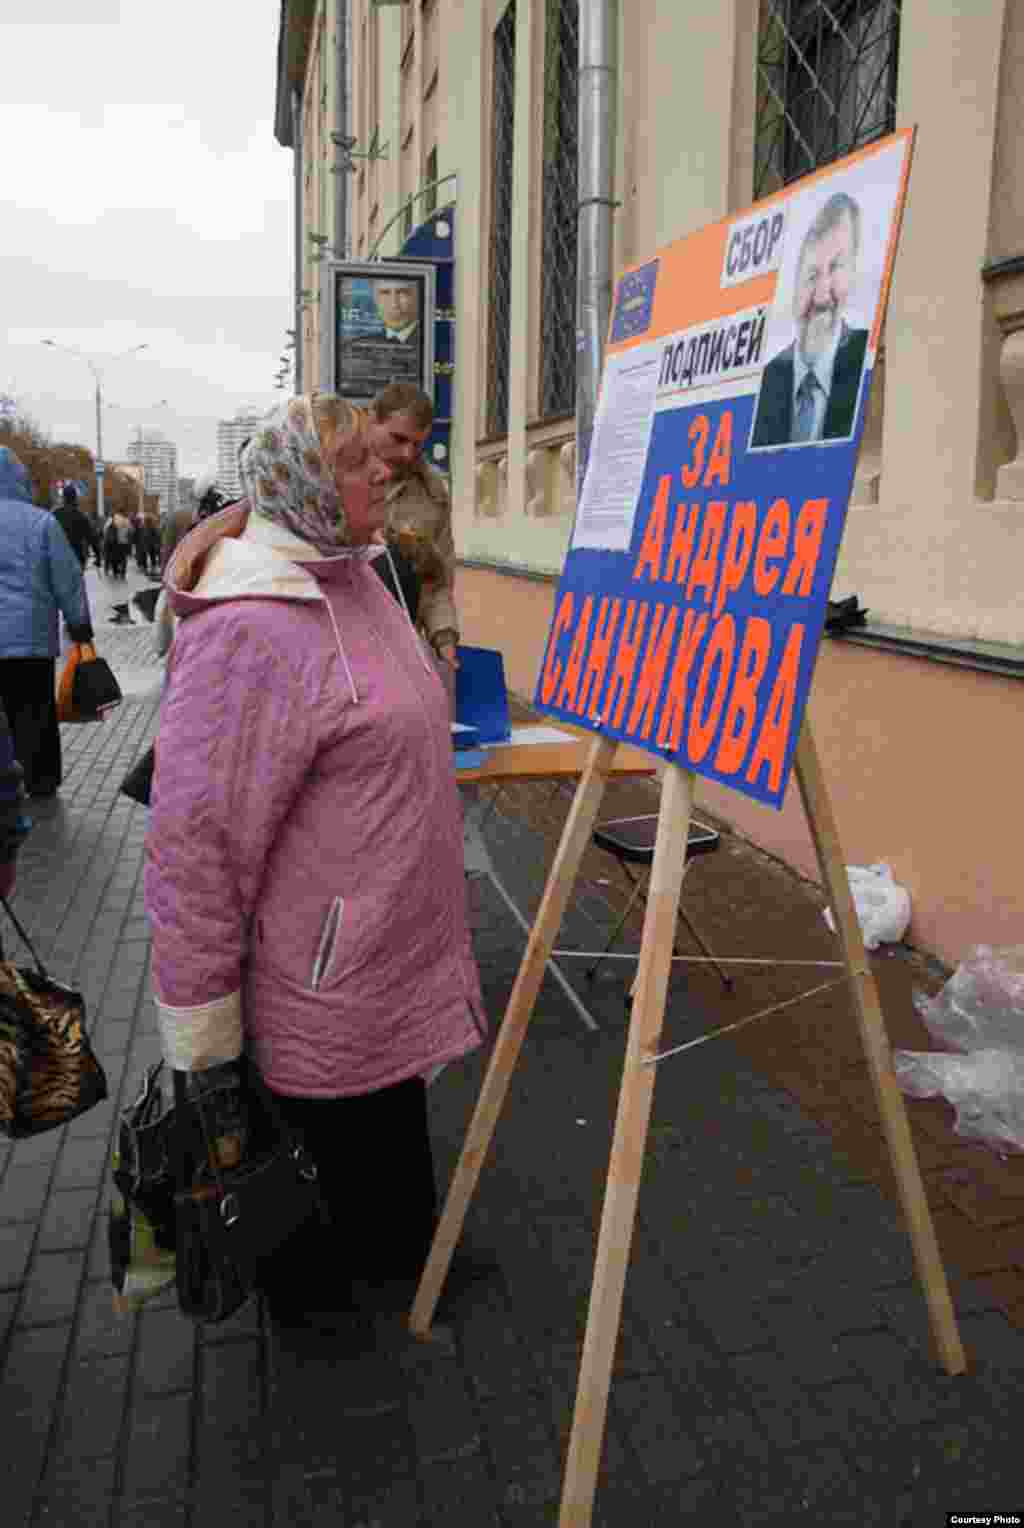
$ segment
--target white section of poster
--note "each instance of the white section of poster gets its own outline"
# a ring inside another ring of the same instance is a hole
[[[662,343],[643,345],[607,358],[587,470],[572,539],[572,547],[624,551],[630,546],[651,435]]]

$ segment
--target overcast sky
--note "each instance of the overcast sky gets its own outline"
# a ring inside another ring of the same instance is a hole
[[[49,434],[96,449],[94,382],[86,361],[42,346],[45,338],[87,352],[102,372],[104,457],[121,459],[136,428],[160,428],[179,445],[179,474],[192,475],[216,464],[216,421],[251,403],[263,408],[282,398],[273,386],[288,327],[292,326],[292,156],[273,137],[278,0],[0,0],[0,44],[4,81],[0,113],[0,290],[6,340],[0,363],[0,384]],[[144,342],[148,348],[130,359],[108,359]]]

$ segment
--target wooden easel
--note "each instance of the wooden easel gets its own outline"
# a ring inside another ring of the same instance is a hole
[[[665,773],[620,1096],[609,1166],[558,1528],[586,1528],[590,1524],[606,1418],[606,1410],[653,1097],[658,1042],[662,1031],[691,813],[694,775],[672,764]],[[832,809],[808,722],[804,720],[796,751],[796,776],[837,925],[855,1010],[939,1357],[949,1374],[963,1373],[966,1362],[903,1102],[894,1077],[880,1003],[853,904]],[[441,1220],[410,1316],[411,1331],[426,1336],[501,1109],[544,974],[599,809],[617,744],[599,737],[592,744],[448,1194]]]

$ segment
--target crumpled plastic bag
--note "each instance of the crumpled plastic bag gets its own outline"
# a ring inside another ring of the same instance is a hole
[[[915,1009],[931,1035],[945,1047],[963,1052],[971,1052],[986,1049],[1006,1049],[1024,1053],[1024,945],[1001,947],[976,945],[935,997],[917,991],[914,997]]]
[[[956,1113],[954,1132],[963,1138],[981,1141],[1003,1154],[1009,1150],[1024,1151],[1024,1054],[1007,1050],[985,1049],[965,1056],[897,1051],[892,1055],[897,1084],[909,1096],[923,1098],[941,1096],[954,1105]]]
[[[944,1096],[956,1109],[955,1134],[982,1141],[1001,1153],[1024,1150],[1024,945],[999,948],[978,944],[935,996],[915,992],[914,1007],[933,1038],[944,1047],[964,1054],[956,1055],[895,1051],[893,1057],[895,1075],[900,1088],[912,1097]]]
[[[909,926],[911,914],[910,896],[906,889],[896,883],[890,865],[881,862],[866,867],[851,865],[846,867],[851,893],[866,949],[875,950],[880,943],[901,942]],[[827,906],[823,915],[830,929],[835,933],[836,925],[832,909]]]

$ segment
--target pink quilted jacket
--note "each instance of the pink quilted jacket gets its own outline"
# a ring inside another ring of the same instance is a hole
[[[360,552],[322,559],[304,544],[237,507],[201,524],[179,547],[166,572],[171,602],[180,619],[162,708],[145,871],[146,906],[153,930],[153,978],[165,1055],[173,1065],[200,1069],[249,1048],[272,1088],[286,1094],[325,1097],[368,1092],[432,1070],[478,1046],[485,1028],[466,918],[461,821],[444,689],[407,618]]]

